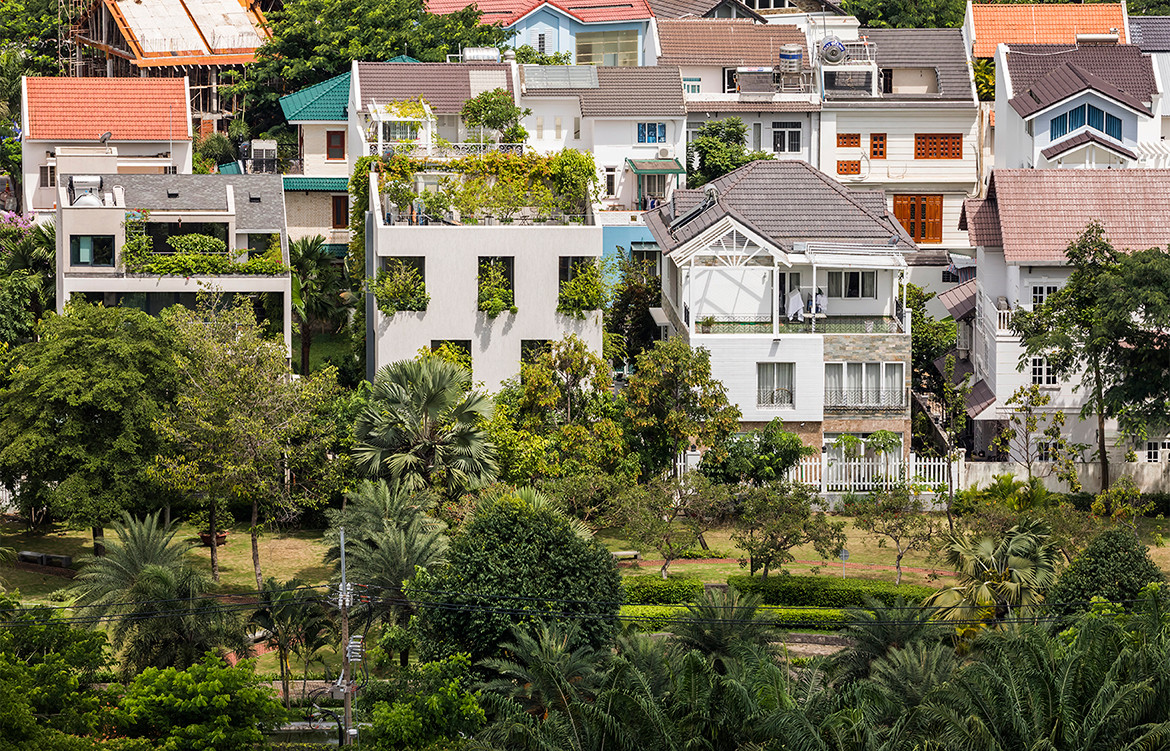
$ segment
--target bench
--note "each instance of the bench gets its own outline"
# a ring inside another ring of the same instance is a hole
[[[623,551],[612,551],[611,554],[615,560],[633,560],[637,562],[640,562],[642,558],[640,551],[632,550],[627,550]]]
[[[60,568],[71,568],[73,561],[72,557],[67,555],[41,553],[33,551],[20,551],[17,555],[18,562]]]

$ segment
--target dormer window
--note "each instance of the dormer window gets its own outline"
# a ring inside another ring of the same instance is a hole
[[[1050,140],[1054,140],[1086,126],[1104,133],[1108,136],[1117,140],[1122,140],[1122,123],[1121,119],[1092,105],[1082,104],[1053,118],[1050,122]]]

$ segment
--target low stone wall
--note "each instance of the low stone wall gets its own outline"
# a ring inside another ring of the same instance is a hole
[[[1111,482],[1122,476],[1130,477],[1142,492],[1170,492],[1170,463],[1120,462],[1113,461],[1109,465]],[[1013,462],[965,462],[963,468],[960,487],[984,487],[993,481],[993,475],[1010,474],[1018,478],[1025,478],[1028,472],[1024,466]],[[1085,493],[1098,493],[1101,489],[1101,465],[1097,463],[1077,464],[1077,473]],[[1068,492],[1069,488],[1055,477],[1050,463],[1037,463],[1033,465],[1034,475],[1042,477],[1047,488],[1056,492]]]

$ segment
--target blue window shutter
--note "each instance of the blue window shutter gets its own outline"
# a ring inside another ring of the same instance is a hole
[[[1068,116],[1068,127],[1070,132],[1084,126],[1085,124],[1085,105],[1081,105],[1069,111]]]
[[[666,143],[666,128],[665,123],[658,123],[658,143]]]
[[[1089,104],[1088,109],[1088,123],[1090,127],[1102,131],[1105,129],[1104,116],[1104,111]]]
[[[638,123],[637,127],[638,135],[638,143],[646,143],[646,123]]]

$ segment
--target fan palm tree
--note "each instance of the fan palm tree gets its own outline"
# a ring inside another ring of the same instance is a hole
[[[1024,612],[1042,602],[1046,591],[1056,580],[1059,549],[1050,538],[1049,527],[1037,520],[1025,520],[1009,529],[1000,537],[951,537],[945,551],[946,561],[956,571],[957,584],[940,590],[927,599],[925,606],[937,608],[942,619],[956,621],[974,621],[997,622],[1011,615],[1013,610]]]
[[[2,247],[7,258],[4,269],[4,275],[17,271],[27,271],[34,290],[28,307],[37,321],[41,320],[45,311],[53,307],[55,298],[55,278],[56,232],[54,222],[36,223],[29,231],[6,239]]]
[[[359,415],[355,428],[354,456],[358,469],[370,477],[386,477],[410,490],[440,488],[451,497],[490,483],[497,475],[496,450],[487,438],[484,422],[491,414],[492,404],[487,396],[471,391],[471,376],[467,370],[437,358],[395,362],[383,367],[376,376],[367,408]]]
[[[593,699],[603,674],[598,669],[600,655],[587,646],[581,646],[579,627],[574,623],[563,629],[554,623],[516,624],[511,629],[511,641],[501,645],[509,657],[484,659],[479,664],[499,676],[482,684],[483,690],[504,695],[520,703],[527,713],[545,720],[552,711],[568,713],[573,705]]]
[[[745,648],[763,646],[780,639],[780,632],[771,623],[758,617],[760,599],[752,595],[742,594],[733,589],[721,590],[708,590],[694,603],[688,605],[688,613],[670,627],[676,643],[685,650],[695,650],[710,657],[717,672],[726,673],[730,658]]]
[[[940,634],[938,628],[932,621],[934,610],[930,608],[916,607],[899,596],[891,606],[871,597],[866,599],[865,608],[851,608],[847,610],[847,623],[840,633],[851,641],[851,645],[833,656],[832,663],[840,670],[838,678],[846,682],[868,677],[871,663],[891,652],[924,640],[937,640]]]
[[[327,248],[323,235],[293,240],[289,246],[289,257],[291,270],[293,309],[299,320],[301,352],[301,375],[308,375],[313,334],[312,329],[314,323],[335,319],[344,307],[342,295],[343,276],[333,263],[334,259]]]

